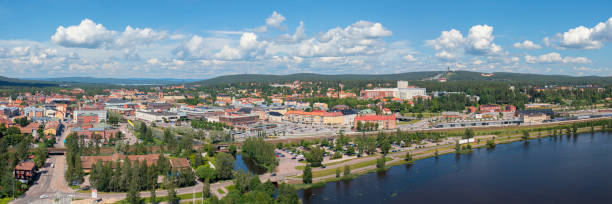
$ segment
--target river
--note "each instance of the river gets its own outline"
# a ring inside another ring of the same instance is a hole
[[[350,181],[331,182],[320,188],[301,190],[297,193],[305,204],[314,203],[513,203],[612,203],[612,133],[603,132],[581,134],[577,136],[559,136],[498,145],[494,150],[477,149],[472,153],[458,156],[454,154],[443,155],[438,158],[430,158],[417,161],[411,165],[394,166],[383,173],[372,173],[360,176]]]

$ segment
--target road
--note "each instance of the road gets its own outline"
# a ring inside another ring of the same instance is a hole
[[[124,136],[127,140],[130,145],[136,144],[138,141],[138,140],[131,131],[129,131],[127,127],[127,123],[120,123],[119,125],[119,129]]]
[[[58,156],[51,156],[46,162],[44,166],[40,170],[40,175],[37,181],[35,181],[35,184],[30,187],[26,193],[11,203],[18,204],[26,204],[35,203],[33,204],[42,203],[53,203],[56,195],[60,192],[65,193],[70,193],[74,191],[64,182],[65,160],[63,155]],[[39,198],[43,195],[49,196],[45,199]],[[54,167],[51,166],[55,163]]]

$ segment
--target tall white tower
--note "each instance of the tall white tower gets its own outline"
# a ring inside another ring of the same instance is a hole
[[[401,81],[397,81],[397,88],[408,88],[408,81],[407,81],[399,80]]]

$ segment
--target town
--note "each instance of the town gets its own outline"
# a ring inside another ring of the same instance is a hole
[[[0,100],[3,151],[9,166],[3,172],[10,172],[16,181],[3,176],[4,191],[22,195],[17,201],[23,204],[48,199],[64,202],[75,200],[103,202],[134,201],[143,196],[155,200],[173,202],[184,198],[195,201],[202,198],[232,200],[256,190],[238,179],[256,179],[264,189],[279,186],[289,200],[296,199],[295,188],[289,184],[306,184],[340,177],[340,171],[349,178],[352,172],[364,171],[427,156],[424,152],[435,150],[435,156],[451,151],[442,147],[475,143],[473,129],[530,127],[576,121],[595,120],[611,117],[611,90],[597,85],[577,86],[530,86],[528,91],[509,85],[503,86],[503,91],[514,93],[507,103],[489,103],[485,98],[498,97],[485,92],[468,93],[459,91],[433,90],[411,85],[409,81],[360,82],[296,81],[280,83],[241,83],[212,87],[190,84],[137,87],[91,88],[67,87],[34,89],[26,92],[4,92]],[[571,101],[549,100],[550,95],[572,93],[600,97],[595,103],[581,104]],[[488,143],[496,141],[488,135],[475,137]],[[446,78],[429,83],[446,84]],[[238,191],[231,189],[248,188]]]
[[[612,203],[612,77],[612,32],[611,1],[464,1],[442,0],[420,1],[185,1],[89,1],[41,0],[33,1],[0,1],[0,204],[265,204],[526,203]]]

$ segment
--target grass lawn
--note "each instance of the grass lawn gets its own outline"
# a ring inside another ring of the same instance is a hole
[[[336,174],[336,168],[331,168],[327,169],[320,171],[313,172],[313,178],[327,176]],[[372,160],[362,162],[350,165],[350,169],[353,170],[373,165],[377,164],[376,163],[376,159],[372,159]],[[342,172],[344,171],[344,167],[338,167]],[[387,156],[386,161],[388,161],[393,160]]]
[[[8,197],[0,199],[0,204],[6,204],[13,200],[13,198],[11,197]]]
[[[225,191],[221,188],[220,188],[217,190],[219,194],[225,194]]]

